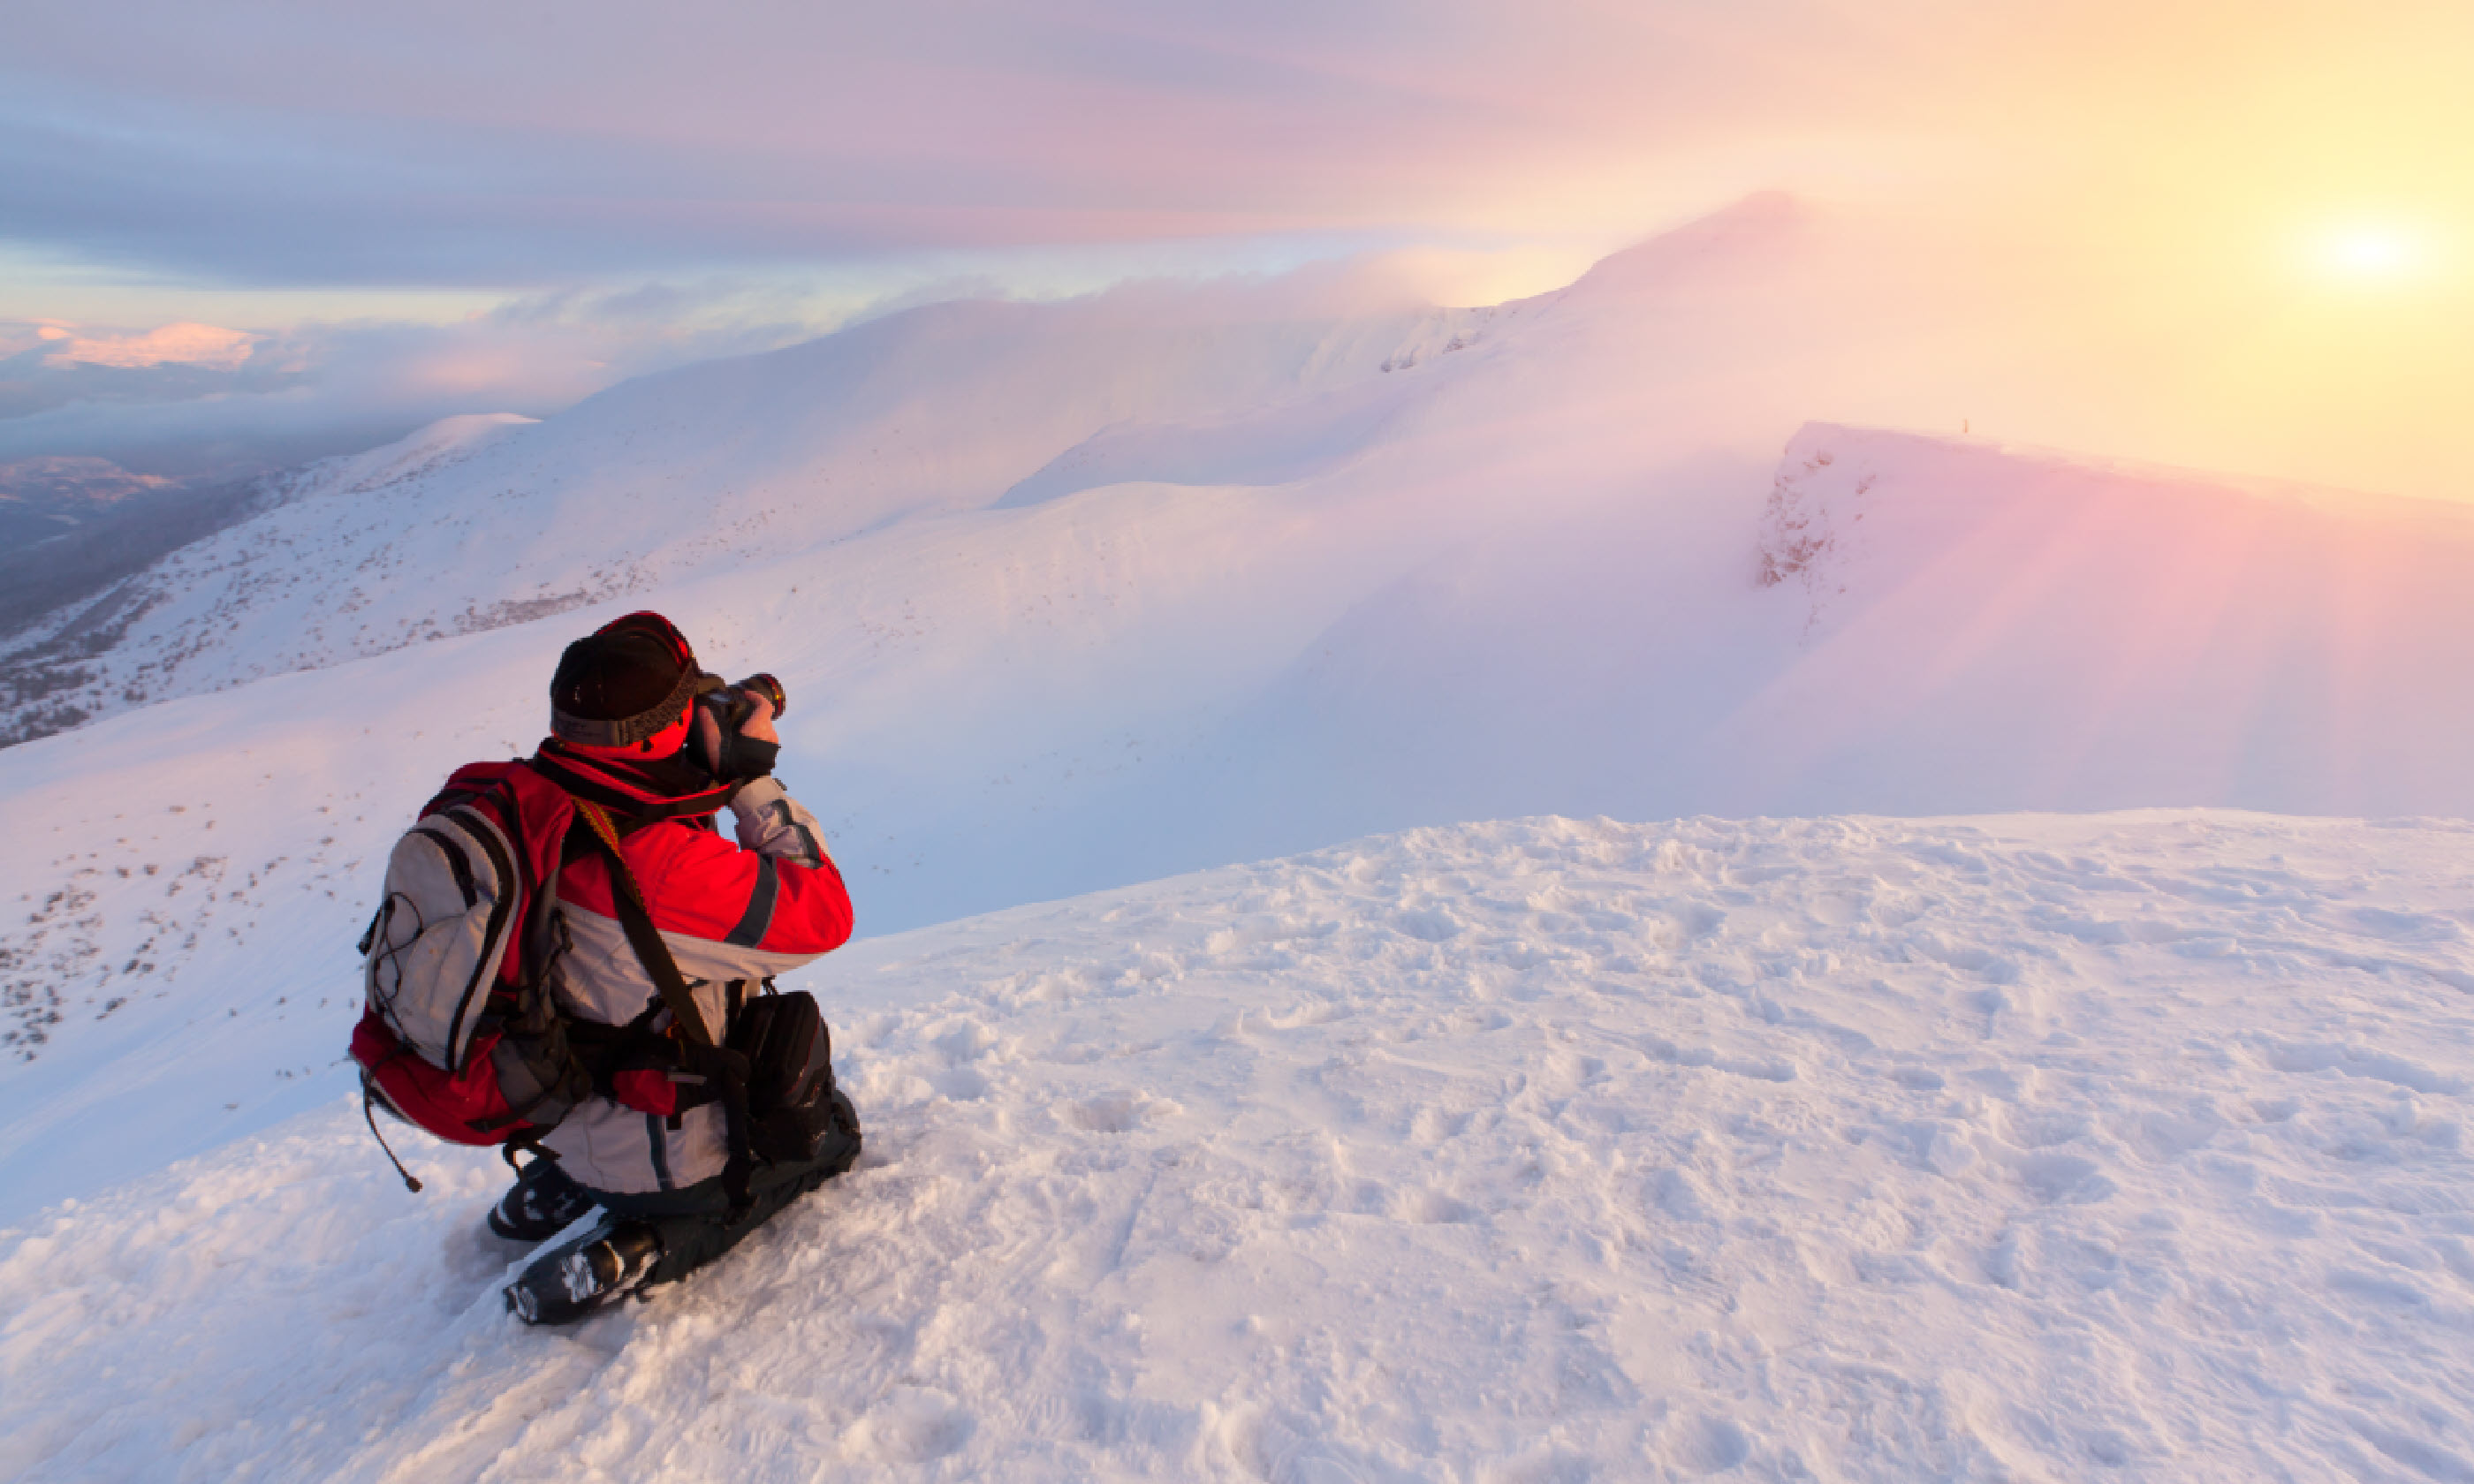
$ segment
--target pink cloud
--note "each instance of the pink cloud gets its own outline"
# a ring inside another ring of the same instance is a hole
[[[77,332],[71,327],[47,324],[36,333],[52,347],[46,360],[125,368],[142,368],[172,364],[232,371],[245,364],[264,335],[184,321],[138,333]]]

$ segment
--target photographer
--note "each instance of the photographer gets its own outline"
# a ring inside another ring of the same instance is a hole
[[[582,1235],[535,1260],[507,1291],[509,1304],[525,1323],[566,1323],[647,1285],[674,1281],[723,1253],[799,1195],[847,1169],[861,1149],[858,1118],[833,1084],[823,1028],[807,994],[774,995],[770,979],[845,943],[852,930],[852,904],[811,815],[771,778],[781,689],[765,676],[731,688],[699,669],[687,639],[660,614],[632,613],[567,648],[551,683],[553,734],[524,765],[575,801],[556,875],[554,947],[545,954],[548,1000],[592,1090],[539,1138],[543,1148],[489,1217],[494,1232],[518,1240],[544,1241],[597,1206],[604,1216]],[[715,815],[728,807],[737,844],[718,834]]]

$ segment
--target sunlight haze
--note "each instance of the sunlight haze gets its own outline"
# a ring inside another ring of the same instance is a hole
[[[2462,497],[2451,421],[2474,373],[2474,288],[2463,250],[2474,216],[2474,10],[2447,4],[1879,5],[1796,0],[1739,7],[1374,3],[1265,8],[929,5],[862,12],[749,4],[716,20],[649,4],[498,9],[458,1],[375,12],[111,3],[18,17],[0,75],[0,353],[25,353],[45,322],[95,344],[137,344],[188,321],[298,368],[291,417],[413,420],[441,412],[549,412],[633,371],[800,339],[890,306],[976,294],[1053,299],[1136,277],[1277,274],[1318,261],[1360,260],[1359,281],[1448,303],[1490,303],[1559,288],[1606,253],[1759,191],[1782,190],[1864,223],[1807,270],[1850,296],[1912,293],[1929,343],[1881,347],[1908,399],[1853,383],[1820,389],[1811,416],[1854,414],[2396,492]],[[127,406],[104,416],[65,409],[0,427],[0,454],[104,453],[160,435],[167,414]]]

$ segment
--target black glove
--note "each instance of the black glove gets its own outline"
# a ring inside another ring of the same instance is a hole
[[[778,759],[779,744],[748,737],[740,729],[753,710],[753,704],[736,687],[713,693],[699,700],[699,716],[691,748],[696,759],[717,782],[740,783],[770,775]],[[712,725],[710,733],[704,722],[709,719]]]
[[[778,758],[779,747],[776,743],[754,739],[733,731],[725,735],[714,771],[717,779],[743,783],[771,774]]]

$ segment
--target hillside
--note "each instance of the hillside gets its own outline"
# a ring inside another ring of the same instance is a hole
[[[1426,1479],[2446,1479],[2474,1473],[2474,1236],[2465,1128],[2474,1075],[2474,872],[2464,825],[2361,825],[2185,811],[2091,819],[1522,822],[1427,830],[862,943],[800,975],[836,1016],[842,1074],[871,1124],[863,1164],[690,1281],[563,1335],[520,1329],[494,1292],[515,1251],[479,1233],[505,1173],[490,1155],[412,1144],[426,1193],[404,1192],[331,1079],[297,1119],[0,1234],[0,1470],[14,1478],[453,1478]],[[153,1137],[157,1110],[127,1100],[98,1113],[129,1138]]]
[[[1725,424],[1657,413],[1690,376],[1682,329],[1758,289],[1762,254],[1792,252],[1797,219],[1770,204],[1613,259],[1563,293],[1496,311],[1340,323],[1201,292],[901,316],[799,349],[646,379],[542,424],[476,418],[315,472],[279,506],[156,569],[166,588],[103,663],[115,683],[196,689],[0,753],[0,800],[16,844],[0,865],[0,1210],[25,1211],[297,1113],[329,1094],[374,863],[427,785],[463,760],[527,753],[541,733],[544,679],[570,636],[648,602],[681,618],[715,669],[772,669],[789,683],[784,775],[826,822],[868,935],[1419,826],[1541,813],[1626,818],[2216,806],[2362,816],[2474,815],[2474,693],[2445,679],[2474,672],[2474,535],[2464,511],[1815,422],[1758,459]],[[833,495],[854,451],[923,407],[939,417],[898,468]],[[641,566],[618,596],[557,612],[576,592],[544,576],[625,558]],[[132,1145],[94,1114],[135,1096],[166,1112],[164,1141]],[[716,544],[714,510],[742,512],[762,537]],[[994,419],[984,445],[960,440],[954,419]]]
[[[449,418],[381,447],[265,475],[223,481],[156,482],[165,489],[121,495],[97,515],[38,544],[0,555],[0,747],[55,734],[165,696],[235,683],[290,666],[266,650],[265,636],[315,625],[320,605],[335,602],[335,575],[321,563],[330,552],[289,550],[278,533],[293,518],[283,508],[305,500],[324,512],[375,496],[379,525],[390,520],[385,494],[473,455],[527,419],[502,414]],[[258,634],[234,634],[255,617]],[[98,464],[103,461],[53,460],[36,464]]]
[[[1807,334],[1797,268],[1826,222],[1769,198],[1613,257],[1558,294],[1480,311],[1381,304],[1312,282],[1132,287],[1068,303],[934,305],[777,352],[643,377],[543,421],[474,416],[295,474],[242,520],[36,626],[0,656],[18,723],[74,727],[0,751],[0,1471],[39,1477],[837,1476],[904,1465],[939,1477],[2079,1477],[2474,1476],[2465,1333],[2474,1300],[2461,1124],[2473,1087],[2474,772],[2474,518],[2466,509],[1870,427],[1818,392],[1889,348],[1859,311]],[[471,1234],[498,1169],[416,1143],[431,1194],[407,1198],[360,1132],[343,1048],[378,866],[408,812],[453,765],[532,749],[558,651],[597,622],[649,605],[681,620],[709,668],[787,682],[783,768],[851,879],[862,941],[811,970],[875,1141],[868,1163],[725,1268],[570,1338],[513,1334],[490,1295],[510,1256]]]
[[[1262,405],[1380,375],[1379,366],[1450,316],[1411,310],[1352,321],[1269,302],[1125,294],[1058,306],[969,302],[924,307],[771,354],[703,364],[625,383],[539,426],[511,416],[449,419],[384,448],[310,467],[260,516],[179,552],[95,604],[62,612],[12,647],[94,621],[91,606],[116,610],[113,641],[88,658],[80,685],[55,688],[49,701],[87,718],[645,593],[694,576],[801,560],[906,517],[996,504],[1011,486],[1105,429],[1134,420]]]

